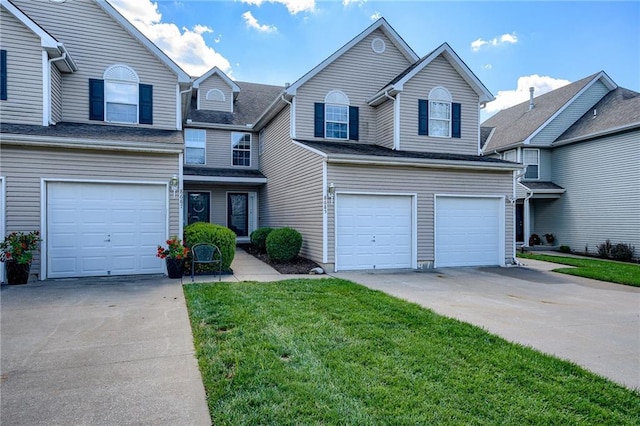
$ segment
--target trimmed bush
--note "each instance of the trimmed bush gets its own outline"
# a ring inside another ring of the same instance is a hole
[[[289,261],[295,258],[298,254],[302,246],[302,237],[299,232],[292,228],[278,228],[269,233],[266,239],[266,248],[268,256],[272,261],[281,262]]]
[[[571,253],[571,251],[570,246],[566,245],[562,245],[559,247],[559,251],[563,253]]]
[[[611,257],[615,260],[628,262],[632,260],[634,251],[634,247],[629,244],[619,243],[611,247],[610,253]]]
[[[228,271],[235,255],[236,243],[236,234],[227,227],[209,223],[201,222],[196,222],[185,227],[184,234],[184,239],[186,246],[191,247],[196,244],[203,243],[214,244],[220,249],[222,256],[222,267],[223,271]],[[189,268],[191,259],[189,256],[188,264]],[[205,267],[208,265],[201,265]]]
[[[611,256],[612,242],[608,239],[602,244],[598,245],[597,249],[598,251],[598,256],[602,258],[610,258]]]
[[[257,229],[250,234],[250,240],[253,245],[257,247],[260,251],[265,252],[266,250],[266,240],[268,236],[273,230],[273,228],[267,227],[262,227]]]

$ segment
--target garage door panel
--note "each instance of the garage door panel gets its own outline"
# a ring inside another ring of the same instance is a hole
[[[412,263],[412,243],[413,205],[411,196],[338,194],[336,226],[336,267],[342,270],[373,269],[410,268]]]
[[[503,263],[503,257],[501,242],[503,235],[504,224],[501,211],[501,198],[452,197],[440,197],[436,198],[436,219],[435,230],[436,236],[435,247],[437,267],[499,265]]]
[[[155,257],[157,244],[166,239],[166,201],[165,186],[158,185],[115,184],[57,182],[48,184],[47,207],[47,252],[48,276],[52,278],[149,273],[161,273],[165,270],[162,261]]]

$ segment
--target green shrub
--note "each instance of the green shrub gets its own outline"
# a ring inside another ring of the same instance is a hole
[[[571,253],[571,251],[570,246],[566,245],[562,245],[559,247],[559,251],[563,253]]]
[[[203,243],[214,244],[220,249],[222,256],[222,270],[228,271],[235,255],[236,243],[236,234],[227,227],[209,223],[201,222],[196,222],[185,227],[184,234],[184,239],[186,246],[191,247],[196,244]],[[186,262],[190,266],[191,258]],[[206,268],[213,265],[201,265]],[[217,267],[212,269],[217,270]]]
[[[291,260],[297,256],[302,246],[302,237],[300,233],[294,229],[290,228],[279,228],[270,232],[266,239],[266,248],[269,258],[273,261],[287,261]]]
[[[612,242],[608,239],[602,244],[598,245],[597,249],[598,251],[598,256],[602,258],[610,258],[611,256]]]
[[[610,253],[611,257],[615,260],[621,261],[625,261],[627,262],[632,260],[633,255],[634,251],[634,247],[629,244],[619,243],[611,247]]]
[[[260,251],[265,252],[266,250],[266,240],[268,236],[273,230],[273,228],[267,227],[262,227],[257,229],[250,234],[250,240],[253,245],[257,247]]]

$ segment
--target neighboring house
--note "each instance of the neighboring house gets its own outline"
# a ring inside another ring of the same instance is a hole
[[[636,257],[640,248],[640,93],[618,87],[605,72],[600,72],[500,112],[482,124],[483,153],[488,156],[497,154],[506,160],[524,163],[527,169],[517,184],[516,218],[516,241],[528,246],[531,234],[538,234],[544,243],[543,234],[554,234],[554,245],[566,245],[577,251],[596,253],[598,245],[609,239],[614,243],[633,244],[636,248]]]
[[[384,19],[380,19],[293,84],[280,87],[234,82],[215,67],[196,81],[185,130],[186,150],[184,172],[186,207],[183,222],[206,220],[231,227],[243,242],[256,226],[292,227],[303,233],[303,254],[331,270],[410,268],[479,265],[502,265],[514,259],[514,176],[523,166],[480,155],[479,109],[494,98],[446,42],[420,59]]]
[[[180,174],[183,149],[182,125],[183,111],[191,84],[191,79],[184,72],[105,1],[78,1],[56,2],[20,0],[1,0],[0,15],[1,86],[0,115],[1,130],[0,161],[0,225],[2,232],[40,230],[43,238],[42,248],[31,270],[41,278],[74,277],[165,272],[163,262],[155,257],[156,247],[173,234],[181,234],[179,194],[172,195],[168,187],[172,176]]]

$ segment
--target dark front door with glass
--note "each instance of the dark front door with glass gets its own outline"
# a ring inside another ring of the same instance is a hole
[[[248,227],[249,222],[248,193],[229,193],[227,202],[228,206],[228,211],[227,222],[230,229],[235,232],[238,237],[245,237],[249,236]]]
[[[188,192],[187,211],[188,224],[199,222],[210,222],[210,193],[206,192]]]

